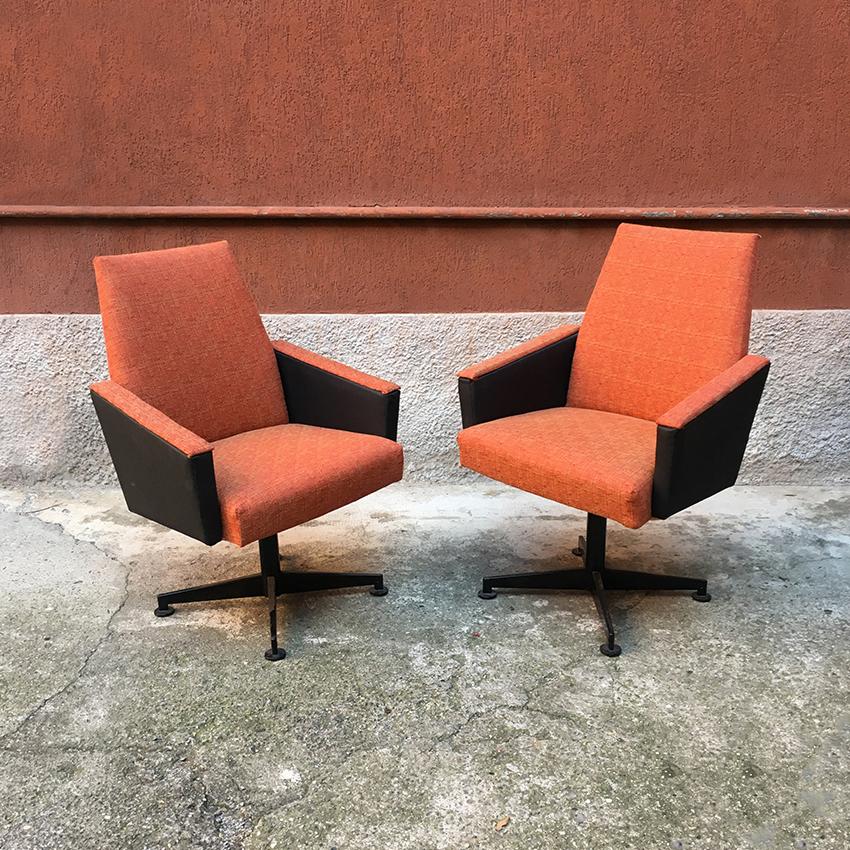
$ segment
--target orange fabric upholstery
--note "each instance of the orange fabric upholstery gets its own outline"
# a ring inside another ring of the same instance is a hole
[[[272,341],[272,345],[275,350],[343,378],[384,394],[401,389],[398,385],[358,370],[283,340]]]
[[[751,377],[762,368],[769,364],[769,359],[756,355],[748,355],[714,378],[658,418],[658,425],[676,428],[682,427]]]
[[[252,298],[236,266],[226,242],[142,253],[94,258],[94,262],[111,378],[188,430],[210,441],[253,429],[281,424],[287,421],[283,392],[274,352]]]
[[[519,358],[540,350],[579,331],[580,325],[565,325],[553,329],[530,340],[478,363],[470,366],[458,373],[457,377],[473,380],[510,363]]]
[[[399,443],[380,437],[298,424],[286,424],[235,435],[216,442],[213,455],[224,539],[241,546],[315,518],[352,502],[402,478],[403,452]]]
[[[611,413],[571,407],[556,407],[496,420],[464,429],[458,436],[462,464],[487,476],[518,488],[588,512],[611,518],[630,528],[638,528],[651,518],[652,482],[655,462],[656,426],[654,422]]]
[[[139,424],[189,457],[211,450],[213,445],[177,423],[114,381],[104,381],[91,385],[90,389]]]
[[[623,224],[618,229],[592,295],[578,337],[567,399],[568,406],[619,413],[653,421],[738,361],[747,353],[751,313],[750,284],[757,236],[753,234],[706,232]]]

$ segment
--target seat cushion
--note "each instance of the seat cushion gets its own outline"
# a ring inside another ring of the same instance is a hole
[[[461,464],[491,478],[584,511],[613,519],[630,528],[638,528],[651,518],[652,483],[655,458],[656,424],[647,420],[588,409],[560,407],[503,418],[464,429],[458,436]]]
[[[224,539],[241,546],[323,515],[401,479],[403,463],[402,447],[397,443],[382,437],[300,424],[286,424],[242,433],[213,443],[213,459],[221,513]]]

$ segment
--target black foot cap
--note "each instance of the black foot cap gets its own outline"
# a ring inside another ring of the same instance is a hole
[[[377,597],[382,597],[388,594],[388,589],[385,585],[381,587],[375,587],[369,590],[370,595]]]
[[[605,643],[600,646],[600,652],[607,657],[618,657],[622,651],[621,647],[615,643],[611,644]]]
[[[580,557],[584,555],[584,549],[581,547],[578,546],[573,548],[572,549],[571,551],[574,556]]]
[[[175,613],[175,609],[172,606],[168,605],[164,607],[159,607],[153,612],[155,616],[161,618],[170,616]]]
[[[708,602],[712,600],[711,594],[706,591],[705,593],[694,592],[692,595],[692,599],[699,602]]]
[[[478,597],[485,600],[491,600],[497,598],[497,592],[494,590],[483,590],[478,592]]]
[[[276,661],[283,660],[286,656],[286,651],[281,648],[275,652],[270,649],[265,651],[264,656],[266,660],[271,661]]]

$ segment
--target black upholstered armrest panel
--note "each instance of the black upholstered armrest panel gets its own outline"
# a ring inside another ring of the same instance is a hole
[[[118,407],[92,390],[92,400],[129,510],[179,532],[210,545],[222,540],[221,519],[211,450],[188,455],[142,425]]]
[[[288,414],[291,422],[375,435],[396,441],[397,435],[400,395],[399,389],[378,389],[316,364],[321,361],[311,362],[293,354],[276,349],[275,353],[281,377]]]
[[[543,409],[565,406],[578,332],[576,328],[567,335],[541,347],[522,354],[478,375],[474,368],[459,376],[459,391],[463,428],[501,418]]]
[[[680,427],[657,425],[656,462],[653,482],[652,515],[658,518],[666,518],[734,484],[737,478],[769,369],[767,361],[756,372]]]

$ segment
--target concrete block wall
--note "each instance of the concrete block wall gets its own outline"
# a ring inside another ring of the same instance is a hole
[[[581,321],[580,313],[522,313],[327,315],[269,315],[264,318],[271,337],[286,339],[399,383],[402,387],[399,438],[405,446],[408,478],[421,481],[455,481],[472,474],[458,468],[455,435],[460,426],[455,374],[458,369],[562,323]],[[87,384],[107,376],[100,319],[97,315],[37,315],[0,315],[0,481],[18,483],[58,478],[89,483],[114,483],[111,466],[87,392]],[[773,366],[739,480],[754,483],[821,483],[850,481],[850,310],[755,311],[750,350],[772,358]]]

